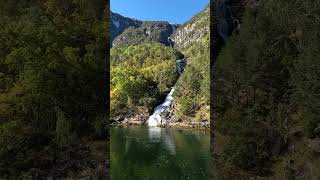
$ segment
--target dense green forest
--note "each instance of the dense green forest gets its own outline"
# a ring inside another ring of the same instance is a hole
[[[141,27],[136,27],[132,26],[125,29],[123,33],[116,37],[113,44],[117,44],[120,40],[122,45],[111,48],[111,76],[110,93],[111,101],[110,106],[112,121],[114,120],[119,122],[128,118],[128,120],[147,119],[156,106],[164,102],[166,95],[170,92],[171,88],[175,86],[173,109],[169,112],[171,120],[200,122],[201,121],[209,121],[210,79],[210,74],[209,45],[210,39],[208,31],[208,27],[209,11],[208,6],[191,19],[176,29],[176,25],[172,25],[167,22],[157,21],[145,21],[141,23]],[[183,73],[180,76],[177,71],[177,60],[185,59],[187,64]],[[123,20],[114,16],[115,22],[124,24],[132,19]],[[168,45],[168,38],[171,38],[171,46]]]
[[[319,94],[320,76],[320,35],[319,31],[320,25],[320,1],[316,0],[259,0],[257,15],[249,7],[243,15],[240,33],[232,35],[218,57],[215,72],[214,85],[214,110],[218,117],[215,131],[216,137],[215,158],[217,175],[226,179],[255,176],[264,179],[320,179],[319,159],[317,155],[319,151],[320,123],[320,98]]]
[[[176,70],[176,59],[182,58],[182,54],[178,51],[174,49],[158,43],[153,44],[144,44],[122,48],[112,48],[110,54],[111,71],[110,92],[110,109],[112,117],[122,114],[126,114],[130,111],[134,111],[136,113],[146,110],[151,113],[156,104],[160,104],[163,98],[175,83],[178,77]]]
[[[20,179],[22,174],[26,174],[34,178],[34,173],[39,176],[60,178],[77,176],[87,165],[82,160],[88,150],[85,146],[86,142],[105,138],[107,132],[106,125],[107,76],[108,38],[108,23],[105,12],[106,1],[56,0],[33,1],[13,0],[2,0],[0,4],[0,128],[0,178],[7,178]]]
[[[138,113],[144,111],[152,112],[153,108],[158,104],[162,103],[164,97],[176,83],[177,90],[174,96],[176,97],[176,110],[178,118],[185,116],[195,117],[199,120],[209,120],[208,112],[210,83],[209,76],[209,35],[200,41],[181,51],[190,59],[185,71],[178,80],[178,74],[176,70],[176,60],[182,58],[183,54],[177,50],[158,43],[150,44],[144,44],[122,48],[112,48],[110,61],[111,65],[111,71],[110,94],[111,102],[110,107],[112,117],[122,114],[126,114],[132,111]]]
[[[177,118],[184,118],[188,117],[193,119],[197,121],[201,121],[205,120],[209,121],[210,117],[209,116],[210,106],[209,108],[210,100],[210,43],[210,39],[208,34],[199,41],[184,49],[182,51],[187,58],[188,64],[185,69],[184,73],[182,74],[177,82],[176,87],[176,91],[175,95],[176,99],[175,104],[176,104],[175,109]]]

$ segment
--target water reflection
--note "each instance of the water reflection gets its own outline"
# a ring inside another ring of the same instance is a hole
[[[175,144],[173,135],[170,131],[169,129],[157,127],[148,127],[149,136],[150,140],[150,142],[155,143],[157,143],[162,142],[164,146],[170,153],[170,155],[175,155],[176,153],[175,148]]]
[[[128,179],[141,180],[147,179],[148,180],[162,180],[197,179],[205,180],[209,178],[209,134],[202,131],[187,130],[169,129],[157,127],[134,127],[130,128],[111,128],[111,180],[124,180]]]
[[[148,127],[148,133],[150,141],[150,142],[157,143],[161,141],[161,128],[156,126],[152,127]]]

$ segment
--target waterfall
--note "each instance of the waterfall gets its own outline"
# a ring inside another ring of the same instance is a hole
[[[168,112],[170,109],[170,107],[174,99],[173,98],[173,94],[175,89],[173,86],[170,92],[167,96],[164,102],[156,107],[153,113],[149,118],[147,122],[148,124],[148,126],[159,126],[157,125],[161,124],[161,118],[160,114],[163,112]]]

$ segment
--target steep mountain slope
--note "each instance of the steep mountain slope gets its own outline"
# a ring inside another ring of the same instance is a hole
[[[110,44],[114,47],[121,47],[146,43],[158,42],[168,46],[170,42],[168,38],[180,25],[174,25],[169,23],[165,21],[142,21],[126,17],[116,13],[111,12],[110,17],[111,26],[110,37]]]
[[[234,34],[229,38],[218,57],[213,82],[215,86],[213,94],[215,103],[213,108],[217,116],[215,134],[216,138],[211,142],[216,142],[214,149],[215,164],[217,168],[213,170],[216,174],[215,179],[257,179],[261,180],[278,179],[320,179],[319,157],[320,147],[320,121],[319,74],[320,65],[319,60],[319,51],[320,1],[300,0],[259,0],[256,13],[250,6],[245,11],[239,34]]]
[[[163,21],[151,21],[145,22],[126,18],[118,14],[114,13],[111,14],[111,40],[112,46],[117,47],[121,47],[125,46],[141,44],[146,43],[158,42],[168,46],[174,44],[174,48],[180,49],[183,48],[187,48],[194,43],[198,42],[209,33],[210,12],[210,8],[208,5],[206,8],[192,18],[191,20],[180,26],[178,25],[173,25],[167,22]]]
[[[110,14],[110,44],[112,44],[113,40],[126,29],[132,26],[133,27],[137,27],[141,25],[142,23],[142,21],[137,20],[130,18],[125,17],[111,11]]]
[[[210,53],[210,39],[209,32],[210,16],[209,5],[206,8],[196,15],[190,20],[177,29],[171,36],[174,42],[174,48],[178,49],[186,56],[188,64],[176,84],[176,91],[174,95],[175,99],[173,111],[173,119],[177,121],[190,121],[196,123],[204,124],[209,122],[210,92]]]
[[[173,32],[174,32],[177,27],[177,25],[172,25],[167,22],[163,22],[151,21],[149,22],[143,22],[140,26],[136,27],[131,27],[127,29],[121,34],[114,39],[113,44],[114,47],[119,47],[123,46],[134,45],[153,42],[158,42],[168,46],[170,43],[168,39]]]
[[[209,115],[210,105],[210,42],[209,33],[198,41],[193,43],[187,48],[182,51],[182,52],[187,58],[188,65],[186,66],[184,71],[179,78],[176,84],[176,92],[174,95],[175,99],[174,106],[174,118],[177,120],[190,121],[200,123],[208,123],[210,119]]]
[[[174,42],[174,47],[179,49],[184,48],[186,48],[193,44],[193,43],[198,42],[209,33],[210,27],[209,29],[210,15],[210,7],[208,6],[189,21],[184,24],[177,29],[171,36]]]
[[[114,121],[123,122],[143,123],[158,104],[162,102],[172,86],[176,85],[176,93],[174,94],[175,102],[171,111],[167,114],[162,114],[173,123],[182,123],[182,125],[188,125],[189,121],[207,126],[209,121],[209,66],[210,62],[209,55],[209,44],[210,40],[209,33],[209,6],[181,27],[162,21],[143,22],[138,26],[128,28],[114,39],[111,51],[111,102],[112,106],[111,111],[111,116]],[[180,78],[176,70],[176,60],[183,58],[182,52],[188,59],[188,64]],[[178,27],[180,33],[174,36],[180,42],[174,46],[184,48],[179,50],[169,45],[174,45],[170,37],[175,32]]]
[[[110,108],[112,120],[119,120],[119,118],[139,119],[146,120],[154,107],[162,101],[162,95],[164,97],[177,80],[177,73],[175,70],[175,60],[181,57],[181,53],[174,49],[159,43],[154,43],[152,44],[145,44],[120,48],[112,48],[110,57],[111,65],[111,81],[110,86],[111,108]]]

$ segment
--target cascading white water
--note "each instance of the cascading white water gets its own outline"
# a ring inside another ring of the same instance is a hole
[[[168,112],[173,101],[174,100],[173,95],[175,88],[173,87],[170,92],[167,96],[164,102],[156,107],[153,113],[149,118],[147,122],[148,124],[148,126],[158,126],[161,122],[161,118],[160,113],[164,112]]]

